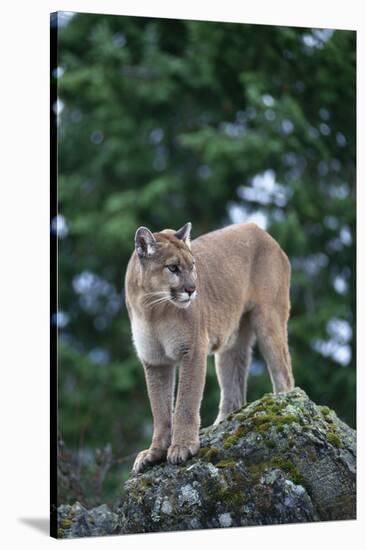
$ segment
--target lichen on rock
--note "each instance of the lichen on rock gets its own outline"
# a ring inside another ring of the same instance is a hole
[[[335,413],[328,408],[315,405],[301,389],[297,388],[286,394],[267,394],[260,399],[234,412],[220,424],[200,430],[201,447],[197,455],[182,465],[158,464],[140,474],[131,476],[125,484],[124,496],[105,520],[100,534],[115,533],[133,533],[272,524],[347,519],[356,518],[356,432],[338,419]],[[59,509],[59,522],[60,536],[82,536],[96,534],[88,516],[68,513],[62,505]],[[87,513],[94,519],[96,508]]]
[[[58,538],[71,538],[91,536],[97,536],[108,535],[120,532],[119,519],[116,513],[111,511],[108,506],[104,504],[90,510],[88,510],[77,501],[72,505],[62,505],[58,507]]]
[[[142,474],[132,476],[126,484],[126,496],[121,502],[119,508],[121,532],[128,533],[193,529],[192,518],[196,520],[197,528],[209,528],[301,522],[355,518],[355,432],[341,421],[328,407],[317,407],[300,388],[286,394],[267,394],[261,399],[233,412],[226,420],[215,426],[200,430],[201,447],[198,455],[182,465],[175,466],[164,463],[153,467]],[[160,513],[159,521],[152,521],[153,502],[157,497],[169,499],[171,511],[168,515]],[[138,498],[141,484],[145,486],[147,479],[152,483],[144,489],[142,498]]]

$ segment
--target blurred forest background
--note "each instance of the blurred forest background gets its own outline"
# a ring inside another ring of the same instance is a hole
[[[50,229],[58,235],[59,310],[51,318],[59,333],[58,364],[60,449],[59,474],[60,503],[79,501],[91,505],[115,500],[132,465],[135,454],[150,444],[152,423],[143,370],[133,350],[123,290],[124,271],[133,249],[135,229],[142,224],[154,231],[178,227],[191,220],[194,237],[231,223],[253,221],[270,232],[288,254],[292,265],[292,312],[289,327],[289,340],[296,382],[315,402],[332,406],[343,420],[355,427],[355,245],[355,145],[356,134],[355,99],[356,33],[343,31],[83,14],[60,13],[51,19],[51,32],[58,30],[58,62],[50,77],[57,81],[58,98],[53,106],[58,126],[58,213]],[[202,425],[209,425],[215,418],[219,396],[213,365],[210,359],[202,411]],[[249,384],[249,401],[272,389],[260,355],[255,353]]]

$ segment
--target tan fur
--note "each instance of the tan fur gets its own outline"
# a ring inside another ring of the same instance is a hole
[[[135,348],[144,368],[154,422],[154,431],[151,447],[138,455],[134,465],[134,472],[142,471],[148,464],[166,458],[172,463],[183,462],[199,450],[200,405],[204,389],[207,354],[215,353],[215,365],[221,392],[219,411],[216,422],[220,422],[228,414],[246,402],[246,384],[252,348],[255,337],[268,367],[274,392],[290,391],[294,385],[287,341],[287,325],[289,310],[290,265],[286,255],[271,236],[253,224],[239,224],[206,234],[189,243],[190,223],[186,225],[182,234],[169,229],[152,235],[143,227],[136,234],[136,250],[129,261],[125,282],[126,302],[130,318]],[[180,366],[178,391],[173,415],[175,367]],[[164,266],[180,262],[181,272],[177,278]],[[175,291],[180,302],[167,299],[171,288]],[[192,299],[187,301],[186,285],[197,290],[191,294]],[[156,291],[167,292],[160,295],[148,294]],[[163,301],[151,304],[154,299]]]

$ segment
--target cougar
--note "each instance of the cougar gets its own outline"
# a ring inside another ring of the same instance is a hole
[[[216,371],[221,394],[216,424],[221,421],[231,412],[246,403],[247,380],[252,349],[255,339],[266,362],[274,392],[286,392],[295,387],[287,341],[287,324],[290,308],[289,290],[290,284],[290,263],[285,253],[269,234],[254,224],[235,224],[204,235],[190,242],[191,222],[176,231],[169,229],[154,233],[142,226],[135,234],[135,249],[128,264],[125,281],[125,295],[135,349],[144,369],[153,418],[153,435],[150,447],[138,454],[133,467],[135,473],[141,472],[149,465],[166,459],[173,464],[181,463],[197,453],[199,446],[200,408],[205,382],[207,354],[214,354]],[[179,383],[174,407],[175,367],[179,365]]]

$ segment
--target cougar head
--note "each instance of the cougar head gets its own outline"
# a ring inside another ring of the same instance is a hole
[[[146,307],[150,308],[163,303],[169,302],[180,308],[188,308],[196,296],[196,283],[197,277],[194,259],[190,247],[190,241],[191,223],[189,222],[176,231],[168,229],[153,234],[147,227],[140,227],[137,231],[135,237],[135,248],[140,264],[141,281],[144,292],[143,300]]]

